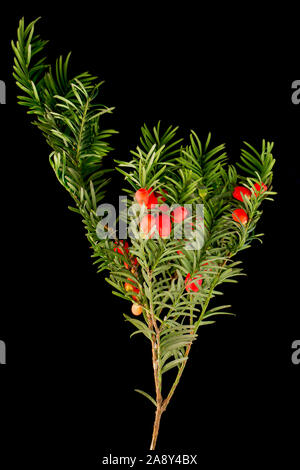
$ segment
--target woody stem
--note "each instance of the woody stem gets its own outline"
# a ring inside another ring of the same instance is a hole
[[[161,391],[161,380],[160,353],[160,330],[157,323],[154,313],[153,305],[151,299],[150,303],[150,307],[148,319],[148,323],[150,328],[153,332],[151,341],[152,347],[152,358],[154,377],[156,397],[156,410],[151,443],[150,450],[154,450],[155,448],[159,431],[161,416],[163,411],[162,406],[163,401]],[[150,288],[150,292],[152,293],[151,284],[152,276],[149,270]]]
[[[163,412],[163,411],[160,405],[158,405],[156,411],[155,416],[155,420],[154,422],[152,438],[151,443],[150,450],[155,450],[157,439],[159,431],[161,416]]]

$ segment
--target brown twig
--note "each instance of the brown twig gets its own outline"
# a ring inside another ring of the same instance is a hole
[[[161,417],[163,411],[162,406],[163,399],[161,392],[161,373],[159,360],[160,350],[160,330],[155,319],[152,301],[150,301],[150,306],[148,318],[148,325],[150,329],[152,329],[153,333],[151,341],[152,347],[152,358],[154,377],[156,397],[156,410],[152,436],[150,450],[154,450],[155,448],[159,430]],[[151,270],[148,273],[151,282]]]

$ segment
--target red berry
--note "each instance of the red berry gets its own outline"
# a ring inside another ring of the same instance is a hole
[[[147,189],[145,188],[140,188],[135,194],[135,198],[139,205],[142,206],[143,204],[147,205],[149,200],[149,194]]]
[[[127,270],[129,269],[129,267],[128,263],[124,262],[124,265]]]
[[[259,193],[263,193],[264,192],[268,189],[266,185],[264,183],[258,184],[260,183],[255,183],[254,186],[256,190],[255,193],[256,197],[257,197]]]
[[[239,208],[239,209],[234,210],[232,214],[232,217],[234,221],[241,223],[244,225],[248,222],[248,216],[244,209]]]
[[[196,276],[195,277],[191,279],[191,277],[190,273],[188,273],[185,279],[185,287],[186,291],[190,291],[191,290],[195,292],[198,292],[201,285],[203,281],[202,276],[201,274],[196,274]]]
[[[170,216],[166,214],[159,214],[156,218],[156,223],[160,237],[164,238],[168,238],[171,232],[172,228]]]
[[[251,192],[248,188],[241,186],[237,186],[236,188],[235,186],[233,193],[232,193],[234,198],[242,202],[243,202],[243,200],[242,195],[243,195],[249,198],[251,197]]]
[[[173,223],[180,223],[189,215],[189,211],[185,208],[180,206],[180,207],[175,208],[172,212],[172,215],[171,215]]]
[[[156,217],[150,214],[146,214],[142,219],[140,225],[141,236],[143,237],[149,234],[155,226],[156,222]],[[154,234],[154,231],[150,236],[151,239]]]
[[[140,188],[135,194],[135,198],[141,207],[144,203],[147,208],[151,208],[151,206],[155,206],[158,202],[152,187],[148,190],[145,188]]]

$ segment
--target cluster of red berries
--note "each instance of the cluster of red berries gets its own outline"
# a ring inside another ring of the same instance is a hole
[[[172,228],[172,223],[182,223],[184,219],[190,215],[187,209],[180,206],[176,208],[169,214],[169,207],[161,203],[166,201],[165,195],[168,195],[167,191],[162,189],[161,192],[155,191],[150,187],[149,189],[141,188],[135,193],[135,199],[140,206],[145,205],[147,209],[155,208],[159,210],[157,215],[145,214],[140,223],[140,232],[142,236],[146,236],[153,237],[156,228],[160,237],[165,238],[169,238]],[[244,197],[250,198],[253,194],[257,197],[262,192],[267,191],[267,186],[263,183],[256,183],[254,186],[255,189],[251,191],[247,188],[243,186],[236,186],[232,194],[234,198],[242,202]],[[189,272],[185,279],[185,288],[187,292],[198,292],[203,282],[203,275],[198,272],[192,278]],[[248,215],[243,208],[238,208],[233,211],[232,215],[232,219],[244,225],[248,222]],[[128,278],[124,286],[126,291],[139,294],[139,290],[136,285],[136,281],[130,278]],[[143,306],[135,302],[132,306],[132,313],[137,316],[143,312]],[[121,248],[117,246],[114,250],[119,252],[120,254],[124,254],[123,249],[128,255],[128,244],[126,241]],[[138,296],[132,295],[133,301],[138,302]],[[124,262],[126,268],[129,269],[128,264]],[[179,250],[177,253],[182,254]],[[205,263],[202,266],[209,264]]]
[[[159,201],[163,202],[167,199],[163,196],[168,194],[166,190],[162,189],[162,192],[153,191],[153,187],[148,189],[142,188],[135,192],[135,198],[139,205],[141,206],[145,205],[147,209],[154,208],[158,209],[158,215],[147,214],[143,217],[140,223],[140,234],[144,237],[149,235],[149,239],[153,237],[156,228],[158,233],[161,238],[169,238],[172,228],[172,223],[181,223],[189,215],[189,211],[182,206],[176,207],[169,216],[169,207],[165,204],[160,205]]]
[[[265,192],[267,190],[267,186],[263,183],[262,184],[256,183],[255,182],[254,188],[255,186],[255,190],[251,191],[247,188],[243,186],[239,186],[235,187],[233,192],[232,194],[234,198],[242,202],[243,202],[243,196],[248,198],[250,199],[253,194],[257,197],[261,192]],[[248,220],[248,215],[244,209],[242,208],[238,208],[233,211],[232,216],[233,220],[240,223],[244,225],[247,224]]]
[[[140,229],[142,236],[146,236],[153,237],[155,228],[156,228],[160,237],[165,238],[169,237],[172,229],[172,223],[176,224],[182,223],[190,214],[188,210],[184,207],[180,206],[177,207],[168,214],[170,208],[166,205],[159,205],[159,200],[164,203],[167,199],[160,193],[156,192],[151,188],[148,189],[142,188],[135,193],[135,198],[140,206],[145,205],[147,209],[155,207],[159,211],[158,215],[146,214],[142,219],[140,223]],[[198,292],[203,280],[202,275],[198,273],[192,278],[190,274],[188,274],[185,279],[185,288],[187,292],[191,291]],[[166,190],[161,191],[166,195],[168,194]],[[183,252],[178,251],[178,255]]]

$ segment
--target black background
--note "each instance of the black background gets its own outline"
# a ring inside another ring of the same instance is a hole
[[[146,5],[141,9],[121,8],[117,4],[96,9],[43,10],[37,9],[30,13],[26,8],[7,13],[1,33],[1,76],[7,86],[7,104],[0,107],[1,137],[1,161],[2,262],[3,284],[0,337],[7,344],[7,366],[1,366],[1,424],[7,439],[2,441],[1,456],[8,450],[11,467],[16,458],[44,467],[49,461],[70,468],[78,460],[87,468],[96,468],[103,455],[134,455],[148,452],[155,409],[148,401],[134,392],[134,387],[153,392],[151,357],[148,344],[139,336],[129,339],[130,327],[121,316],[130,306],[110,293],[110,288],[92,265],[89,248],[80,219],[67,209],[70,200],[56,180],[48,161],[49,150],[38,130],[31,125],[29,116],[16,103],[17,89],[11,76],[12,60],[10,40],[15,37],[18,19],[25,14],[27,22],[42,14],[43,18],[38,27],[42,37],[51,40],[48,49],[50,59],[72,50],[71,70],[74,74],[89,70],[105,80],[100,100],[117,109],[107,120],[107,127],[115,127],[121,133],[113,139],[114,157],[125,159],[138,143],[140,126],[145,122],[151,127],[160,119],[164,127],[170,124],[181,126],[180,135],[187,137],[190,129],[196,130],[203,140],[211,130],[214,144],[225,142],[232,161],[237,160],[243,140],[260,147],[262,138],[274,141],[276,159],[274,188],[278,193],[274,203],[266,202],[261,228],[265,235],[263,245],[257,244],[242,256],[247,277],[240,278],[239,284],[224,288],[224,304],[230,303],[237,316],[218,320],[217,324],[202,329],[175,396],[162,420],[158,449],[167,452],[196,452],[203,469],[216,463],[243,465],[245,461],[270,463],[275,458],[293,459],[299,434],[299,367],[291,363],[291,343],[299,337],[299,313],[296,302],[298,282],[295,268],[299,262],[298,246],[299,138],[300,107],[291,103],[291,83],[299,77],[299,68],[288,78],[279,77],[266,58],[258,59],[259,46],[255,51],[245,40],[248,32],[241,30],[230,43],[224,30],[210,18],[210,33],[203,28],[204,18],[195,17],[193,10],[155,10]],[[111,195],[117,195],[123,186],[121,178],[115,174],[114,184],[110,186]]]

